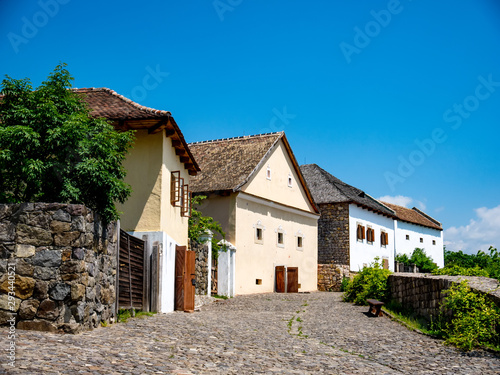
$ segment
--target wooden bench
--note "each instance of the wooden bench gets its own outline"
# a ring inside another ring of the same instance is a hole
[[[368,312],[376,317],[384,315],[382,313],[381,307],[385,304],[384,303],[375,299],[367,299],[366,301],[369,305],[369,310]]]

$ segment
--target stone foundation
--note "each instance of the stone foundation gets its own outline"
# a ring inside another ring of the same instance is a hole
[[[7,324],[7,320],[15,316],[17,329],[24,329],[74,333],[96,327],[102,322],[113,321],[115,316],[115,299],[117,256],[116,223],[111,224],[104,228],[91,211],[83,205],[48,203],[28,203],[26,204],[0,204],[0,276],[0,313],[0,324]]]
[[[428,274],[416,274],[396,273],[389,276],[388,280],[388,284],[390,292],[390,298],[400,303],[406,308],[411,308],[418,315],[428,318],[439,315],[439,306],[445,297],[443,290],[447,289],[455,283],[460,283],[461,280],[467,280],[470,287],[475,291],[487,294],[490,299],[500,307],[500,285],[497,280],[483,277],[461,276],[447,276],[443,275],[435,276]]]
[[[332,291],[336,292],[340,291],[342,281],[344,277],[350,278],[349,265],[322,264],[318,264],[318,291]]]

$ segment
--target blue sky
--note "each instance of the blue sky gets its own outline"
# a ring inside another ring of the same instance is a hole
[[[39,85],[60,61],[65,62],[75,79],[74,87],[108,87],[146,106],[171,111],[188,142],[284,130],[299,163],[316,163],[337,177],[377,198],[381,197],[410,207],[418,206],[443,223],[448,249],[475,252],[491,245],[500,246],[500,158],[498,154],[500,133],[500,5],[494,0],[458,1],[403,0],[379,1],[263,1],[259,0],[157,1],[99,1],[55,0],[25,1],[1,0],[0,5],[0,72],[15,78],[30,77],[35,86]]]

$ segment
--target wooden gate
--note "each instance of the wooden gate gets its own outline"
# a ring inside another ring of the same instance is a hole
[[[175,275],[175,310],[194,311],[195,281],[195,261],[196,255],[194,251],[188,251],[186,246],[176,246]]]
[[[146,307],[148,298],[146,298],[144,278],[144,263],[145,241],[132,236],[128,234],[124,231],[120,230],[119,272],[118,299],[119,308],[132,308],[144,310],[149,310],[149,306]]]
[[[296,267],[288,267],[287,270],[287,293],[298,293],[298,268]]]
[[[211,277],[211,295],[217,295],[218,293],[218,277],[217,266],[218,264],[217,259],[213,258],[212,257]]]
[[[285,287],[285,267],[283,266],[276,266],[275,270],[276,288],[276,292],[279,293],[284,293],[286,292]]]

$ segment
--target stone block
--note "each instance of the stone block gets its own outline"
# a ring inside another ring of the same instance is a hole
[[[57,276],[57,270],[59,270],[55,267],[44,267],[36,266],[38,267],[34,267],[34,278],[38,280],[52,280],[56,278]]]
[[[38,310],[36,314],[37,317],[50,320],[54,320],[58,318],[60,313],[60,309],[58,303],[49,299],[46,299],[40,303]]]
[[[85,250],[82,248],[74,248],[73,251],[72,255],[73,259],[83,260],[85,256]]]
[[[15,249],[15,256],[18,258],[23,258],[30,257],[34,255],[35,255],[35,246],[31,245],[21,244],[16,244]]]
[[[86,225],[85,220],[83,216],[76,216],[78,217],[74,217],[72,222],[71,225],[71,230],[75,231],[84,232],[85,232],[85,229]]]
[[[48,282],[46,281],[37,280],[35,285],[33,294],[33,298],[40,300],[46,299],[48,296]]]
[[[20,306],[19,313],[19,317],[22,319],[33,319],[35,316],[40,303],[38,300],[34,299],[30,299],[22,302]]]
[[[0,242],[11,242],[15,240],[16,230],[15,232],[16,228],[15,225],[9,222],[0,222]]]
[[[72,249],[70,248],[66,249],[65,248],[62,252],[62,254],[61,259],[62,257],[62,262],[65,262],[71,259],[72,253]]]
[[[53,233],[57,233],[68,232],[71,230],[71,224],[70,222],[66,222],[54,220],[54,221],[51,222],[50,227],[50,228]]]
[[[80,284],[73,284],[71,287],[71,299],[74,301],[78,301],[83,299],[85,295],[86,289],[84,285]]]
[[[0,309],[11,311],[11,305],[8,303],[11,302],[13,297],[14,307],[14,312],[18,312],[20,305],[22,301],[21,299],[14,297],[13,296],[9,302],[9,296],[7,295],[9,294],[1,294],[0,297]]]
[[[53,215],[53,220],[65,222],[71,222],[71,215],[67,212],[62,209],[58,209]]]
[[[61,301],[65,299],[70,293],[71,289],[70,285],[63,283],[57,283],[56,285],[51,288],[49,292],[49,296],[53,299],[57,301]]]
[[[25,277],[15,274],[14,288],[15,296],[21,299],[26,299],[32,296],[35,284],[35,280],[29,277]],[[6,294],[8,294],[10,285],[7,275],[3,275],[5,276],[1,278],[0,290]]]
[[[48,332],[57,333],[58,331],[57,327],[52,323],[48,321],[44,320],[22,320],[24,321],[19,321],[17,325],[17,329],[22,330],[30,330],[43,331]]]
[[[36,253],[32,260],[33,265],[37,266],[52,267],[56,267],[60,266],[62,262],[61,255],[61,250],[43,250]]]
[[[15,270],[16,268],[16,273],[20,275],[25,276],[33,277],[34,271],[34,267],[24,259],[18,259],[20,258],[16,259],[16,263]]]
[[[61,265],[60,270],[61,274],[76,273],[80,273],[84,271],[85,271],[85,262],[82,260],[72,260],[67,262],[66,262]]]
[[[80,238],[80,232],[76,231],[71,231],[73,232],[69,232],[59,233],[54,236],[54,242],[55,246],[72,246],[76,244],[76,240]]]
[[[27,224],[18,224],[16,228],[17,232],[17,242],[20,244],[26,244],[36,246],[40,246],[51,245],[53,241],[52,235],[50,231],[41,228],[25,225]]]

